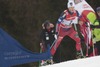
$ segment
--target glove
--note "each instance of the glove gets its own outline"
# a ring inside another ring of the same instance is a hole
[[[55,39],[57,39],[57,35],[56,34],[54,35]]]
[[[90,25],[90,29],[91,27],[92,29],[97,27],[94,25]]]

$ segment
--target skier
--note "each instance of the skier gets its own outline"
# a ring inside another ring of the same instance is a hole
[[[69,1],[67,5],[68,9],[69,10],[65,10],[58,19],[58,20],[56,28],[56,32],[58,35],[57,41],[55,43],[51,49],[51,54],[54,55],[59,45],[62,40],[66,35],[70,37],[71,38],[76,41],[76,46],[77,54],[80,54],[81,48],[80,38],[79,38],[76,28],[74,30],[73,25],[78,24],[78,20],[79,14],[74,8],[75,5],[73,1]]]
[[[92,37],[92,32],[91,34],[92,30],[90,27],[90,24],[95,25],[99,25],[97,23],[99,22],[95,20],[97,19],[95,12],[89,4],[84,0],[73,0],[75,4],[75,9],[80,13],[78,14],[82,16],[82,20],[85,20],[82,22],[86,22],[82,25],[84,26],[80,29],[84,28],[83,29],[82,31],[85,39],[85,40],[87,47],[87,56],[88,54],[88,50],[90,46],[93,47],[93,50],[94,50],[94,49],[93,45],[94,47]],[[95,55],[95,51],[94,51],[93,52],[93,55]],[[79,8],[80,8],[80,9],[79,10]],[[94,31],[94,30],[93,29],[93,31]],[[95,34],[96,34],[96,33],[95,32]]]

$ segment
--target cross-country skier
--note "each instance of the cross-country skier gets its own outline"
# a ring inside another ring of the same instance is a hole
[[[95,45],[93,45],[92,36],[92,32],[91,34],[92,30],[90,27],[90,24],[95,25],[99,24],[98,23],[98,21],[96,21],[97,19],[95,12],[89,4],[84,0],[73,0],[75,4],[75,8],[83,18],[84,22],[85,22],[84,25],[86,27],[83,27],[83,32],[85,33],[83,33],[87,47],[87,51],[90,45],[91,47]],[[93,55],[95,55],[94,46],[93,48]],[[96,28],[95,31],[97,30]],[[87,53],[88,55],[88,50]],[[97,34],[96,32],[95,34]],[[70,1],[71,0],[69,0],[69,1]],[[93,31],[94,31],[94,30],[93,29]]]
[[[62,40],[66,35],[70,37],[71,38],[76,41],[76,48],[78,55],[80,53],[81,47],[80,39],[76,30],[75,29],[77,28],[74,29],[72,25],[77,24],[78,24],[78,19],[79,15],[78,10],[77,12],[74,8],[75,5],[73,1],[69,1],[67,5],[68,9],[69,10],[64,10],[64,11],[58,19],[57,26],[56,27],[56,31],[58,35],[57,41],[56,41],[54,45],[51,49],[51,54],[54,55],[57,49],[60,44],[60,43]]]

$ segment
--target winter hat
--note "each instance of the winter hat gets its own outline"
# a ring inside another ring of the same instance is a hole
[[[75,3],[73,1],[69,1],[67,4],[68,9],[70,7],[75,7]]]

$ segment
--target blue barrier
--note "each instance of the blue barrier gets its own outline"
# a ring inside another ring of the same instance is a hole
[[[25,48],[17,41],[9,35],[2,29],[0,27],[0,67],[8,67],[16,65],[23,64],[27,63],[34,62],[42,60],[50,59],[51,55],[50,51],[50,47],[48,47],[47,51],[43,53],[35,53],[29,50],[28,50]]]

